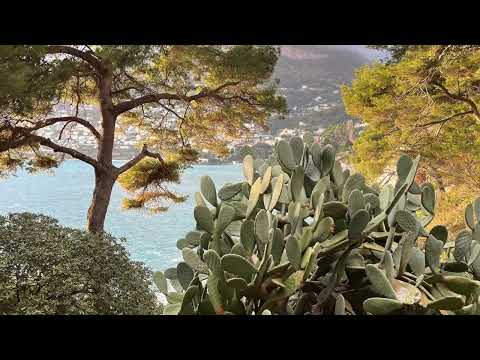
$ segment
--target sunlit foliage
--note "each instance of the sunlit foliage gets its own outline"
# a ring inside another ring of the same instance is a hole
[[[440,46],[391,46],[393,58],[388,62],[364,66],[358,70],[351,86],[343,86],[342,93],[347,113],[352,116],[360,119],[368,126],[354,145],[354,152],[351,159],[356,168],[372,180],[378,178],[385,167],[389,166],[399,153],[420,154],[422,158],[421,168],[430,179],[438,184],[442,191],[450,190],[451,186],[466,185],[463,192],[444,196],[443,211],[460,213],[450,209],[449,202],[454,197],[462,203],[473,199],[480,194],[480,114],[476,105],[480,103],[480,50],[478,46],[444,45]],[[441,214],[439,218],[446,217],[440,222],[450,225],[447,214]],[[452,222],[457,225],[460,220],[451,218]]]

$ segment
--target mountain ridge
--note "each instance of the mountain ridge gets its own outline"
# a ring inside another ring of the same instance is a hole
[[[373,61],[360,51],[360,47],[337,45],[281,45],[281,52],[272,77],[279,80],[279,92],[286,97],[289,113],[284,119],[276,118],[272,119],[271,126],[271,132],[275,134],[279,130],[283,128],[298,128],[300,122],[305,123],[313,128],[325,128],[330,125],[344,122],[349,119],[345,112],[340,92],[340,87],[345,84],[351,84],[356,69]]]

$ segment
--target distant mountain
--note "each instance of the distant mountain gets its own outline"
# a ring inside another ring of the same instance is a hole
[[[347,120],[340,94],[340,86],[351,82],[353,78],[355,69],[372,61],[370,54],[367,49],[356,46],[312,45],[282,45],[281,50],[281,55],[277,63],[273,76],[280,80],[279,88],[281,93],[286,97],[290,113],[286,120],[272,120],[271,130],[273,134],[282,128],[296,128],[300,126],[300,122],[304,123],[306,127],[311,127],[315,130],[320,127],[325,128],[332,124],[341,123]]]

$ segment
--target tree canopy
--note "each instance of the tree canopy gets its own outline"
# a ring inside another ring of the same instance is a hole
[[[423,160],[421,166],[424,175],[437,182],[443,191],[451,185],[464,186],[469,190],[462,191],[464,195],[453,202],[455,206],[461,208],[467,200],[471,200],[480,193],[480,114],[478,107],[480,100],[480,48],[476,46],[447,45],[437,46],[397,46],[393,53],[395,61],[364,66],[358,70],[351,86],[342,87],[342,94],[347,113],[352,116],[360,119],[368,126],[354,144],[354,153],[352,160],[355,167],[369,177],[376,178],[381,175],[384,167],[392,164],[393,159],[401,152],[413,155],[421,154]],[[439,220],[449,223],[440,216]],[[462,220],[454,219],[457,223]]]
[[[196,149],[207,149],[222,155],[228,155],[226,144],[229,139],[250,131],[246,124],[266,125],[266,121],[272,113],[286,111],[285,99],[276,93],[277,83],[271,76],[279,54],[279,48],[274,46],[239,45],[235,46],[209,45],[111,45],[91,46],[43,45],[0,46],[0,164],[4,173],[11,172],[23,165],[32,171],[55,167],[66,155],[89,164],[95,168],[96,185],[89,213],[89,230],[102,230],[112,186],[119,176],[123,185],[134,197],[124,204],[135,208],[149,206],[157,210],[166,209],[157,201],[164,199],[179,201],[183,198],[166,189],[167,183],[178,181],[180,172],[198,157]],[[140,136],[138,143],[139,153],[119,168],[112,163],[112,152],[119,134],[132,126]],[[96,157],[78,151],[71,142],[68,134],[75,127],[84,127],[97,142]],[[81,117],[79,111],[86,103],[98,106],[101,111],[100,125]],[[72,110],[68,116],[56,116],[54,112],[56,104],[69,104]],[[45,130],[53,128],[55,135],[45,136]]]

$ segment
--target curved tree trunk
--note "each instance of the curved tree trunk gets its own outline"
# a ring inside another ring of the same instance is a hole
[[[95,186],[90,207],[89,208],[87,218],[87,231],[93,233],[101,233],[104,229],[104,223],[110,200],[113,187],[116,180],[115,176],[112,174],[102,172],[95,170]]]
[[[93,233],[101,233],[104,229],[104,223],[109,204],[113,186],[116,180],[117,176],[113,171],[112,160],[116,117],[111,95],[112,79],[112,73],[110,64],[103,64],[100,73],[101,76],[98,82],[99,92],[100,108],[102,116],[102,137],[98,144],[97,160],[103,167],[103,169],[95,168],[95,186],[90,207],[88,211],[87,220],[87,231]]]

